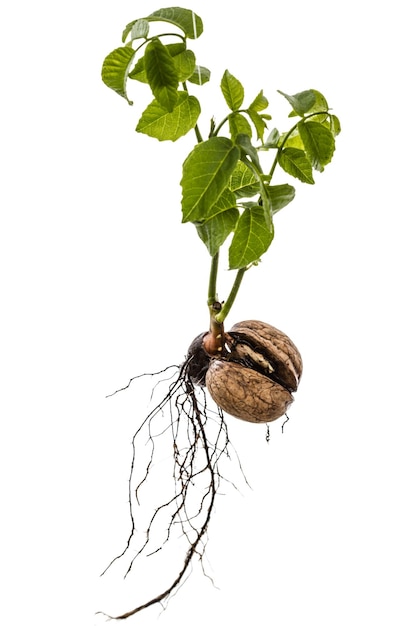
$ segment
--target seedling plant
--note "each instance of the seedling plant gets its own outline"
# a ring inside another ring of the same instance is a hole
[[[227,420],[230,415],[252,422],[267,423],[285,415],[301,375],[302,363],[297,349],[286,335],[268,324],[254,320],[239,322],[227,333],[223,325],[232,308],[246,272],[258,265],[274,239],[275,220],[278,213],[295,199],[295,188],[287,180],[313,185],[315,172],[321,173],[332,160],[340,124],[323,94],[313,88],[291,95],[277,89],[272,95],[285,98],[289,106],[287,129],[279,131],[268,112],[269,102],[263,89],[247,98],[241,81],[226,69],[221,77],[220,88],[224,101],[224,110],[219,117],[213,115],[208,128],[200,128],[201,101],[211,77],[210,69],[198,64],[190,46],[203,32],[203,21],[193,10],[177,7],[159,9],[146,17],[131,21],[122,32],[122,44],[103,59],[102,78],[105,84],[133,106],[129,93],[131,82],[139,82],[148,93],[135,130],[161,141],[176,141],[191,132],[195,137],[195,144],[180,168],[182,223],[192,223],[208,254],[207,329],[192,341],[183,364],[168,367],[160,373],[167,386],[162,398],[144,419],[133,438],[133,455],[129,484],[131,532],[124,550],[110,564],[131,552],[127,574],[136,559],[163,549],[177,527],[188,542],[184,559],[172,581],[153,597],[137,602],[135,607],[113,618],[125,619],[155,604],[164,604],[183,582],[194,558],[203,559],[209,525],[217,492],[222,481],[220,461],[235,455],[228,435]],[[156,446],[165,434],[169,437],[172,454],[172,493],[158,505],[146,524],[141,543],[136,546],[138,519],[144,516],[141,495],[153,470]],[[220,256],[226,259],[232,279],[229,294],[222,300],[216,291]],[[148,460],[137,475],[138,449],[148,451]]]

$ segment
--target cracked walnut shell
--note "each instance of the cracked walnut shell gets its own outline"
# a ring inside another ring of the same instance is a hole
[[[257,423],[263,423],[273,421],[284,415],[293,401],[292,393],[297,390],[302,371],[302,361],[300,353],[292,341],[281,331],[266,323],[254,320],[236,323],[226,336],[227,356],[211,359],[205,378],[205,382],[212,398],[225,412],[242,420]]]

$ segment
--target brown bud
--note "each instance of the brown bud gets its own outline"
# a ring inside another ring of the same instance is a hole
[[[283,416],[293,400],[292,392],[296,391],[302,371],[302,359],[296,347],[287,335],[268,324],[254,320],[249,320],[234,325],[226,338],[227,356],[212,359],[206,373],[206,385],[215,402],[226,412],[241,419],[252,422],[268,422]]]

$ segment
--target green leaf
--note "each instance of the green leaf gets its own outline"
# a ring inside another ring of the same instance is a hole
[[[251,144],[250,137],[246,134],[240,134],[236,136],[235,141],[236,145],[240,148],[241,152],[241,158],[247,156],[248,156],[261,175],[262,171],[259,159],[257,149]]]
[[[341,131],[341,126],[339,118],[337,116],[333,114],[329,116],[329,127],[333,135],[333,136],[337,136]]]
[[[239,161],[231,176],[229,184],[229,189],[234,192],[237,198],[248,198],[260,193],[260,189],[258,180],[250,169],[241,161]]]
[[[137,61],[133,69],[128,75],[130,79],[136,80],[143,83],[148,84],[148,81],[144,63],[144,57],[140,57]]]
[[[244,97],[244,90],[242,85],[239,80],[234,77],[227,69],[223,75],[221,82],[221,90],[228,106],[232,111],[237,111],[241,107]]]
[[[183,174],[181,182],[182,190],[182,204],[183,222],[206,220],[210,212],[211,208],[216,202],[227,186],[231,175],[238,161],[240,152],[230,139],[223,137],[213,137],[196,145],[183,164]]]
[[[231,208],[236,208],[236,198],[235,194],[226,187],[215,203],[211,207],[206,214],[206,219],[210,219],[216,215],[220,213],[228,210]]]
[[[196,225],[197,231],[200,238],[205,244],[210,255],[214,256],[232,231],[233,231],[239,217],[239,212],[237,208],[232,208],[218,214],[201,224]]]
[[[315,101],[312,107],[309,109],[308,114],[309,117],[314,114],[317,113],[314,117],[314,121],[318,122],[323,123],[328,119],[329,115],[327,112],[328,110],[328,104],[326,99],[321,93],[316,90],[309,90],[315,95]]]
[[[122,41],[124,44],[126,40],[134,25],[138,20],[133,20],[132,22],[128,23],[123,31],[122,36]]]
[[[250,264],[259,260],[269,247],[273,239],[274,233],[270,229],[266,222],[263,207],[254,207],[245,209],[240,217],[235,229],[235,233],[229,249],[229,265],[230,269],[236,269],[243,268]]]
[[[277,148],[280,138],[280,134],[279,132],[275,127],[269,134],[266,141],[263,146],[263,148],[268,149],[273,148]]]
[[[280,148],[284,143],[285,140],[285,146],[299,149],[304,151],[304,145],[297,128],[292,131],[288,137],[288,133],[284,133],[280,138],[278,145]]]
[[[242,134],[248,135],[250,138],[252,135],[252,130],[250,125],[246,118],[242,114],[238,113],[233,113],[229,115],[229,127],[230,133],[232,140],[236,139],[237,135]]]
[[[121,96],[126,99],[129,104],[133,104],[133,102],[128,99],[126,91],[126,83],[129,70],[135,52],[133,49],[126,47],[119,47],[110,53],[104,60],[102,68],[102,79],[105,84]]]
[[[131,41],[142,38],[146,39],[148,35],[149,31],[149,22],[144,19],[138,19],[133,25],[131,29]]]
[[[133,69],[129,74],[129,78],[148,84],[149,82],[146,74],[144,58],[142,55],[137,61]],[[172,44],[168,44],[165,46],[170,55],[173,59],[174,65],[176,64],[175,57],[186,51],[186,45],[183,43],[174,43]]]
[[[146,134],[161,141],[166,140],[175,141],[195,127],[200,113],[200,105],[198,100],[194,96],[190,96],[185,92],[179,91],[177,103],[172,112],[168,112],[155,100],[146,108],[142,115],[136,128],[136,131]]]
[[[202,66],[196,65],[193,74],[188,78],[188,82],[199,85],[202,85],[209,81],[211,73],[209,69]]]
[[[203,33],[203,23],[200,17],[191,10],[178,7],[173,7],[171,8],[164,8],[154,12],[146,18],[149,21],[162,21],[170,23],[178,27],[184,32],[185,36],[191,39],[196,39]]]
[[[293,109],[296,114],[302,117],[311,110],[314,105],[316,101],[316,96],[314,90],[306,90],[298,93],[294,95],[289,95],[279,90],[277,90],[280,94],[284,96],[291,105]]]
[[[310,114],[311,113],[327,111],[329,109],[327,101],[323,94],[322,94],[318,91],[313,89],[312,91],[315,97],[315,101],[313,106],[309,109],[308,113]]]
[[[259,112],[267,108],[269,104],[269,103],[267,99],[263,94],[263,90],[261,90],[249,107],[249,110],[257,112]]]
[[[144,64],[148,81],[155,99],[168,111],[171,113],[176,104],[178,96],[178,77],[174,63],[172,58],[168,51],[158,38],[154,38],[146,47],[144,58]]]
[[[267,127],[265,120],[255,111],[251,109],[248,109],[248,113],[255,128],[257,133],[257,136],[258,140],[263,141],[263,138],[264,132]]]
[[[186,46],[187,45],[183,42],[179,42],[181,43],[176,43],[166,44],[166,48],[171,56],[172,57],[174,57],[179,54],[183,52],[187,49]]]
[[[196,61],[194,53],[190,50],[186,50],[177,55],[173,56],[172,60],[173,60],[179,82],[183,82],[190,78],[193,74],[196,66]]]
[[[297,126],[305,148],[306,153],[312,164],[313,168],[319,171],[323,171],[325,165],[331,162],[335,147],[335,142],[332,132],[322,124],[314,121],[300,121]]]
[[[269,186],[268,189],[272,213],[275,214],[290,203],[294,199],[295,195],[295,189],[292,185],[285,184],[274,186]]]
[[[284,171],[303,182],[310,184],[314,184],[314,180],[312,174],[312,167],[310,162],[306,156],[304,151],[291,147],[282,149],[278,153],[278,162]]]

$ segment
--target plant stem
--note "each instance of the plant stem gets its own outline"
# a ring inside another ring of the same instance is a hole
[[[200,132],[198,125],[196,124],[194,128],[195,134],[196,134],[197,142],[199,143],[203,142],[203,138]]]
[[[236,114],[247,113],[247,109],[239,109],[230,113],[220,122],[216,128],[212,130],[211,136],[217,136],[222,126],[226,124],[231,116]]]
[[[213,304],[213,303],[217,301],[217,297],[216,288],[218,268],[219,258],[219,251],[212,258],[211,265],[209,283],[208,295],[208,299],[207,303],[210,308]]]
[[[218,323],[223,323],[229,312],[235,300],[241,284],[244,274],[249,267],[245,267],[239,269],[235,278],[232,288],[228,297],[226,301],[223,305],[219,313],[214,317]]]

